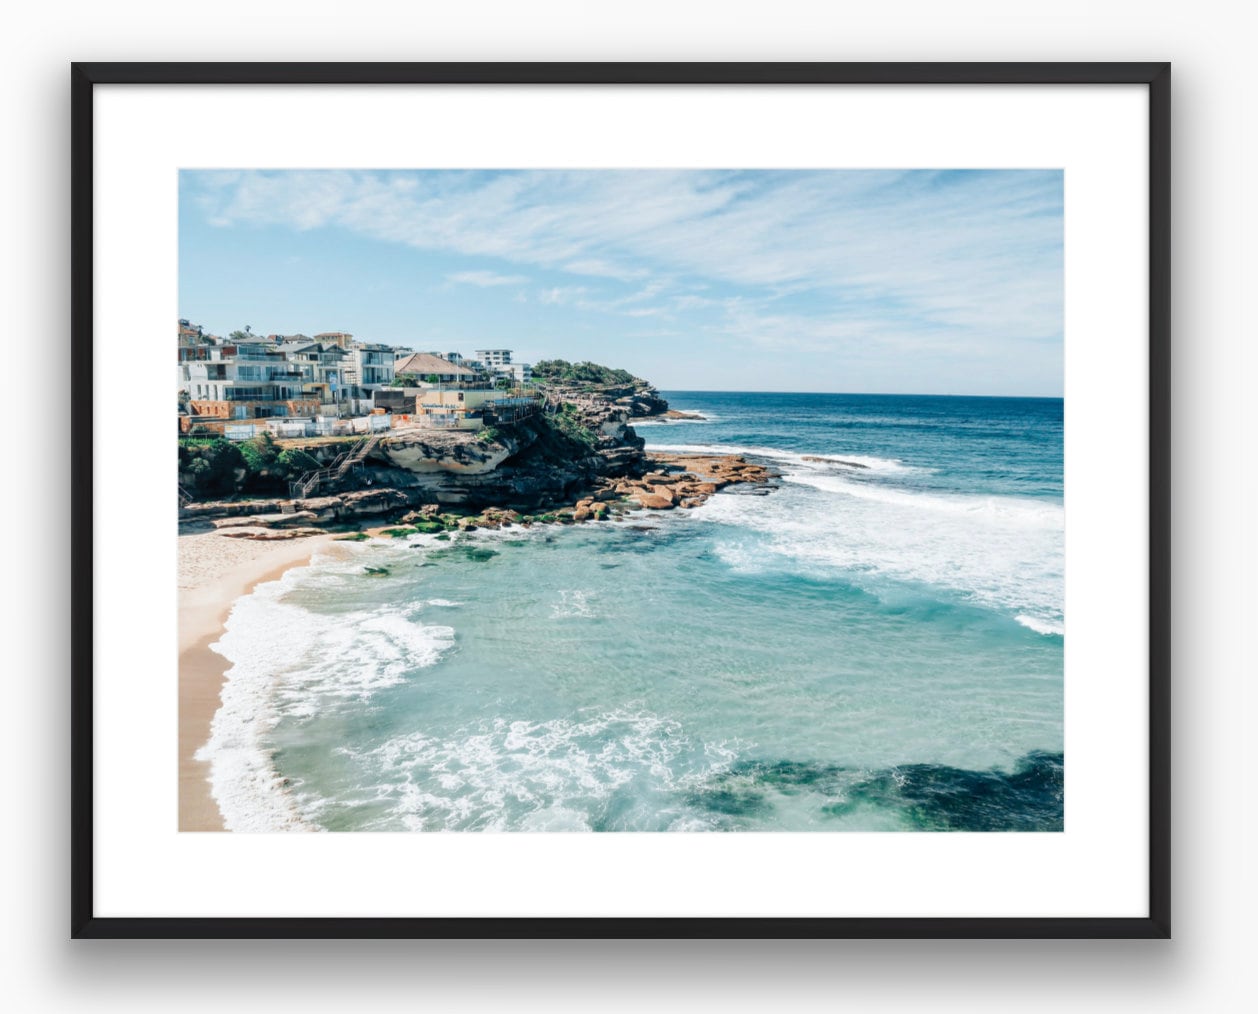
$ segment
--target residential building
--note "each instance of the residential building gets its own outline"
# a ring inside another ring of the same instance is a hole
[[[316,394],[323,404],[332,404],[345,394],[349,384],[345,375],[347,363],[352,355],[336,345],[329,345],[308,339],[295,341],[285,341],[275,347],[291,363],[295,363],[308,373],[311,394]]]
[[[522,384],[532,381],[531,364],[512,362],[512,349],[483,349],[475,351],[475,363],[483,368],[488,373],[497,377],[508,377],[516,384]]]
[[[343,349],[349,350],[354,343],[352,334],[345,332],[334,331],[316,334],[313,339],[327,345],[335,345]]]
[[[531,383],[532,377],[531,364],[525,363],[512,363],[503,367],[499,367],[494,371],[501,376],[508,376],[518,385]]]
[[[401,357],[394,362],[393,366],[395,377],[413,378],[416,386],[431,386],[432,382],[427,378],[435,376],[437,384],[471,384],[479,381],[479,375],[467,367],[447,360],[436,354],[420,352]]]
[[[512,350],[506,349],[487,349],[485,350],[475,350],[474,357],[487,368],[492,371],[499,367],[511,365]]]
[[[395,354],[392,346],[376,343],[354,342],[351,351],[351,357],[346,366],[346,375],[349,382],[368,392],[390,385],[395,377]]]
[[[310,373],[299,363],[291,361],[267,341],[224,345],[179,347],[180,390],[187,392],[186,414],[180,414],[180,430],[189,431],[198,428],[221,429],[225,422],[266,417],[314,415],[318,412],[320,401],[310,382]]]
[[[189,320],[179,318],[178,325],[178,340],[180,346],[202,344],[209,339],[204,334],[202,326],[191,324]]]

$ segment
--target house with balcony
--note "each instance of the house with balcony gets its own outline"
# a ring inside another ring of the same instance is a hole
[[[395,378],[395,352],[392,346],[376,343],[355,342],[351,350],[351,358],[347,367],[347,376],[351,383],[368,393],[390,385]]]
[[[181,432],[204,430],[222,432],[225,425],[233,421],[275,417],[317,415],[320,403],[311,382],[312,374],[299,363],[290,361],[268,341],[208,346],[181,346],[179,350],[179,387],[187,396],[185,410],[179,417]]]
[[[531,383],[532,379],[531,364],[525,363],[512,363],[495,370],[496,375],[508,377],[518,386]]]
[[[506,349],[485,349],[474,351],[474,358],[490,370],[494,370],[498,367],[509,366],[512,361],[512,350]]]
[[[288,362],[297,365],[308,378],[306,393],[319,398],[320,404],[329,405],[336,403],[346,392],[350,385],[346,376],[347,365],[352,355],[340,347],[309,339],[304,341],[284,341],[274,347]]]
[[[509,349],[482,349],[474,351],[475,361],[481,365],[485,371],[495,377],[509,378],[516,386],[531,382],[532,378],[531,364],[513,362],[513,351]]]

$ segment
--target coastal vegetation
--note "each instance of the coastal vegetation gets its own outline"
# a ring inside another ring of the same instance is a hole
[[[320,466],[318,460],[301,448],[283,447],[267,432],[249,440],[234,442],[221,437],[192,437],[179,439],[179,471],[182,479],[193,487],[192,492],[201,495],[228,495],[236,493],[265,494],[285,490],[287,481]]]
[[[553,416],[548,417],[548,421],[561,433],[588,453],[594,451],[598,445],[598,439],[595,433],[583,423],[576,407],[570,403],[564,402]]]
[[[771,474],[740,459],[711,456],[669,460],[644,453],[644,440],[632,429],[632,419],[669,412],[667,402],[647,383],[635,380],[633,388],[605,388],[594,393],[550,389],[547,410],[516,420],[487,425],[475,432],[404,426],[378,441],[316,494],[293,499],[290,483],[305,474],[332,468],[363,444],[362,436],[309,437],[280,441],[265,433],[243,442],[216,436],[182,438],[178,444],[182,520],[202,520],[234,538],[286,538],[356,523],[367,516],[389,526],[378,533],[398,540],[415,535],[445,538],[476,529],[621,520],[629,511],[694,508],[723,486],[732,485],[767,494]],[[592,364],[564,364],[560,374],[618,380],[627,373]]]
[[[645,386],[647,382],[622,369],[617,369],[586,361],[573,363],[560,359],[538,361],[532,368],[533,379],[550,384],[582,387],[607,386]]]

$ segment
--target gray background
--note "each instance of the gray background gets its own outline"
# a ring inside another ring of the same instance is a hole
[[[442,3],[227,0],[194,5],[138,0],[94,4],[53,2],[9,9],[3,51],[5,243],[0,244],[10,404],[21,415],[56,406],[46,424],[10,432],[3,530],[10,557],[4,624],[8,655],[5,735],[4,936],[5,1001],[18,1010],[334,1010],[387,1007],[633,1010],[647,1008],[957,1010],[1233,1010],[1252,1002],[1254,811],[1249,720],[1253,715],[1254,536],[1253,417],[1243,406],[1253,369],[1254,200],[1243,188],[1254,181],[1252,37],[1239,3],[1123,0],[1016,4],[1003,0],[925,0],[856,5],[802,2],[481,3]],[[67,398],[69,62],[75,59],[106,60],[633,60],[1174,60],[1175,352],[1174,399],[1175,941],[1163,942],[524,943],[68,942],[68,648],[64,624],[68,562]],[[47,385],[27,384],[24,361],[46,358]]]

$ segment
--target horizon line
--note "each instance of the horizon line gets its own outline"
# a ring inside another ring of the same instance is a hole
[[[780,390],[748,389],[714,389],[667,387],[651,384],[659,391],[670,391],[676,393],[715,394],[806,394],[850,396],[885,397],[992,398],[1051,400],[1064,400],[1064,394],[1052,395],[1008,394],[978,394],[880,391],[876,392],[862,391]]]

